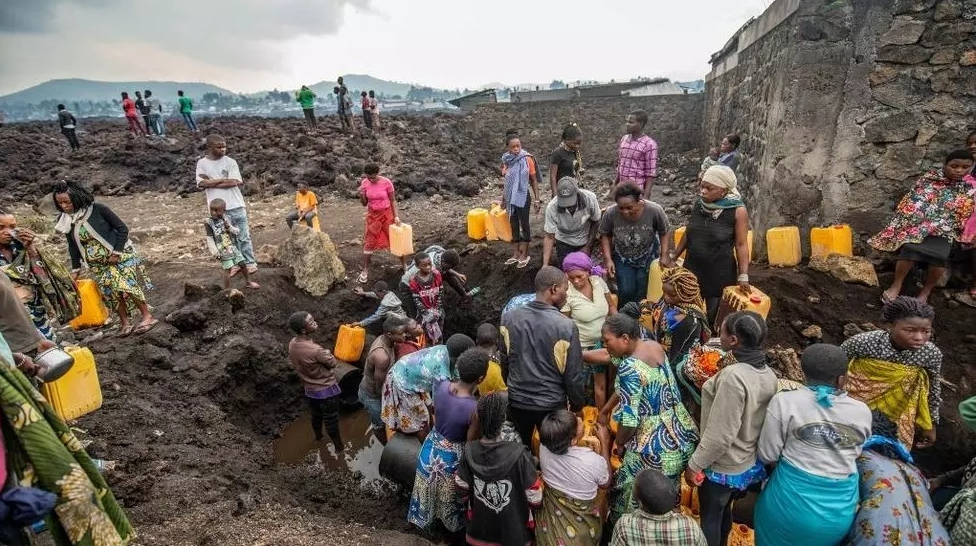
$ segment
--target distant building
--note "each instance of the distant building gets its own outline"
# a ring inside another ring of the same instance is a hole
[[[642,96],[665,95],[686,94],[688,91],[673,82],[667,80],[661,82],[649,83],[641,87],[635,88],[622,93],[624,95],[634,97]]]
[[[666,93],[667,87],[651,87],[663,83],[669,83],[668,78],[649,79],[627,82],[601,84],[581,85],[576,87],[530,91],[515,91],[510,97],[511,102],[531,102],[569,100],[580,98],[618,97],[630,95],[639,96],[658,94],[673,94],[672,92]],[[635,95],[631,92],[642,89],[648,89],[640,95]],[[684,93],[680,88],[676,94]]]
[[[493,103],[497,103],[496,89],[486,89],[448,101],[452,105],[466,111],[474,109],[478,104]]]

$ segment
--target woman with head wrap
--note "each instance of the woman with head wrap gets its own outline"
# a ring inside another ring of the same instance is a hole
[[[975,529],[975,467],[977,467],[977,459],[972,459],[967,465],[930,480],[930,488],[934,505],[940,511],[940,518],[950,536],[952,546],[962,546],[974,543]],[[968,427],[973,431],[975,427],[975,398],[971,397],[959,404],[959,413]]]
[[[582,252],[574,252],[567,255],[563,262],[563,270],[567,275],[569,282],[566,302],[560,311],[572,319],[578,328],[582,350],[587,351],[599,348],[601,341],[601,331],[606,317],[617,313],[616,303],[607,285],[601,276],[604,272],[603,268],[596,266],[588,255]],[[598,365],[585,367],[591,379],[586,382],[593,385],[594,400],[598,408],[606,402],[607,367]]]
[[[855,519],[843,544],[851,546],[867,546],[905,544],[917,546],[951,546],[950,538],[940,519],[940,515],[934,508],[927,490],[927,481],[913,463],[913,459],[906,446],[898,441],[898,426],[880,411],[872,411],[872,435],[863,446],[863,451],[856,461],[859,478],[859,502]],[[973,544],[972,531],[968,543]]]
[[[706,170],[701,179],[698,202],[693,206],[685,233],[670,257],[674,259],[686,252],[687,256],[683,265],[696,275],[707,309],[710,323],[714,322],[723,289],[736,283],[746,293],[751,290],[748,277],[749,259],[748,234],[749,230],[749,214],[737,189],[737,179],[733,170],[723,165],[716,165]]]

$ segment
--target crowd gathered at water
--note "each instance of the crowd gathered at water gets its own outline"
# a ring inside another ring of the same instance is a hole
[[[927,300],[947,269],[951,250],[972,251],[974,242],[974,135],[964,148],[949,152],[941,169],[925,173],[898,204],[888,225],[867,242],[875,249],[896,254],[895,280],[880,296],[886,329],[857,334],[840,345],[810,344],[801,355],[804,383],[778,378],[765,353],[766,313],[750,307],[758,290],[750,284],[749,209],[738,191],[739,135],[730,134],[703,161],[696,198],[677,243],[667,214],[649,198],[657,177],[658,145],[645,131],[649,115],[639,110],[629,114],[619,146],[616,178],[607,182],[610,205],[581,185],[583,129],[568,124],[545,169],[521,144],[517,129],[506,134],[499,168],[505,184],[498,205],[508,218],[513,254],[497,267],[525,269],[538,259],[530,254],[531,214],[542,214],[544,237],[532,293],[513,294],[498,320],[485,322],[471,332],[458,332],[444,298],[447,285],[466,303],[485,295],[469,284],[459,252],[438,244],[402,259],[403,275],[395,288],[379,280],[360,295],[378,300],[377,311],[356,325],[380,330],[367,349],[358,397],[380,442],[408,435],[420,444],[406,519],[423,531],[439,532],[452,543],[482,545],[726,545],[743,539],[733,521],[733,504],[751,494],[755,499],[749,540],[762,545],[974,544],[974,463],[927,481],[914,465],[913,450],[933,448],[940,419],[942,351],[930,340],[936,313]],[[90,280],[118,319],[118,336],[144,335],[158,324],[146,297],[153,285],[121,219],[78,180],[55,184],[56,231],[65,235],[70,270],[9,212],[0,211],[0,395],[6,472],[41,501],[33,520],[0,521],[9,536],[45,516],[58,544],[80,544],[87,535],[113,537],[102,544],[124,543],[133,532],[96,467],[64,423],[28,380],[46,373],[31,357],[58,344],[57,327],[79,314],[79,280]],[[194,175],[209,205],[200,230],[228,288],[239,275],[247,289],[261,290],[239,167],[222,135],[210,134]],[[311,338],[318,327],[315,315],[298,309],[286,322],[295,337],[288,345],[289,361],[303,383],[315,436],[341,451],[336,357]],[[403,224],[393,182],[370,162],[358,189],[366,215],[359,285],[370,282],[372,254],[391,248],[391,230]],[[298,183],[294,210],[282,214],[290,229],[329,228],[308,185]],[[922,288],[915,297],[901,294],[915,263],[927,268]],[[648,298],[652,267],[660,267],[661,296]],[[72,115],[59,116],[72,149],[77,146]],[[964,422],[974,428],[974,397],[958,407]],[[132,133],[147,134],[123,92]],[[363,113],[368,130],[380,129],[367,94]],[[338,82],[339,107],[349,109],[348,91]],[[311,106],[310,90],[303,87],[295,99]],[[150,132],[166,134],[157,121],[150,110]],[[349,116],[339,111],[343,128],[353,128]],[[61,510],[66,498],[77,504],[72,512]],[[185,115],[188,130],[197,132],[191,116]]]

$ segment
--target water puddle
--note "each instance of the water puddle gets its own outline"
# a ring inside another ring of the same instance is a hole
[[[277,462],[284,464],[299,464],[307,460],[311,454],[315,453],[315,463],[330,471],[348,471],[361,474],[364,484],[379,479],[379,463],[384,447],[371,433],[369,415],[363,410],[340,415],[340,432],[344,445],[344,452],[337,457],[332,444],[327,435],[320,444],[315,443],[309,415],[302,416],[288,425],[274,444],[274,457]]]

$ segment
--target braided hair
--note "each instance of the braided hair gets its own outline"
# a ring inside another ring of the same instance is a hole
[[[503,391],[496,391],[479,399],[477,403],[477,415],[483,438],[488,439],[497,439],[501,434],[506,417],[508,404],[507,394]]]
[[[67,194],[71,202],[75,212],[86,208],[92,205],[95,199],[92,192],[80,184],[76,182],[68,180],[62,180],[54,185],[52,192],[52,196],[56,209],[64,213],[57,201],[57,195],[62,194]]]
[[[882,311],[882,319],[889,323],[893,324],[899,321],[912,318],[920,318],[932,321],[935,317],[935,311],[933,307],[927,303],[908,296],[898,296],[884,305]]]
[[[694,307],[701,311],[705,312],[705,304],[700,291],[698,280],[694,273],[683,267],[672,267],[662,271],[662,283],[671,285],[674,289],[676,295],[677,301],[680,305],[686,305]]]
[[[738,338],[741,347],[747,349],[759,349],[767,334],[767,326],[765,320],[758,313],[751,311],[738,311],[727,316],[724,322],[725,326],[727,332],[734,335]]]

